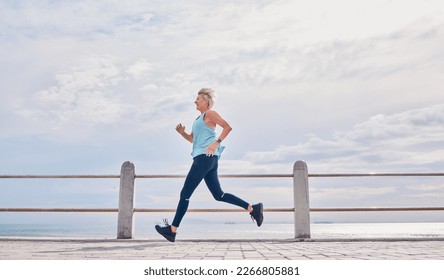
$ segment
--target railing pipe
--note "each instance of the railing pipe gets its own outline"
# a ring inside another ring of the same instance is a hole
[[[444,176],[444,173],[331,173],[327,174],[308,174],[308,177],[312,178],[333,177],[440,177]],[[0,179],[119,179],[121,175],[0,175]],[[294,174],[226,174],[224,175],[219,175],[220,178],[292,178]],[[135,175],[135,178],[140,179],[166,179],[185,178],[185,175]]]
[[[440,176],[444,176],[444,173],[335,173],[337,174],[334,173],[330,174],[310,174],[307,176],[312,177],[423,177]]]
[[[419,211],[444,211],[444,207],[361,207],[357,208],[349,207],[347,208],[310,208],[310,212],[374,212]],[[0,212],[80,212],[118,212],[118,208],[0,208]],[[187,212],[243,212],[246,210],[240,209],[202,209],[198,208],[196,209],[188,209]],[[177,209],[151,208],[134,208],[132,212],[143,212],[147,213],[160,212],[175,212]],[[294,212],[295,208],[265,208],[263,212]]]

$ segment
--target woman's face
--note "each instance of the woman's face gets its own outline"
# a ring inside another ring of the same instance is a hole
[[[196,109],[199,110],[203,110],[207,109],[208,105],[205,99],[200,95],[199,94],[195,102],[196,106]]]

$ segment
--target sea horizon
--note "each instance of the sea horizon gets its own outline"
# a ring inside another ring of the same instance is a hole
[[[403,223],[398,222],[392,223],[383,222],[377,223],[351,223],[317,222],[311,224],[311,239],[351,239],[412,238],[444,238],[444,222],[431,222],[423,223],[419,222]],[[249,223],[222,223],[218,224],[190,223],[179,228],[178,239],[289,239],[294,238],[294,225],[290,223],[268,223],[258,227]],[[92,225],[70,224],[8,223],[0,223],[0,238],[94,238],[115,239],[117,235],[117,226],[113,224]],[[136,225],[134,229],[134,239],[159,239],[160,237],[154,230],[154,223]]]

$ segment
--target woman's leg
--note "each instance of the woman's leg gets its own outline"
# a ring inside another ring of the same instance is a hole
[[[235,205],[250,211],[251,205],[245,201],[238,197],[229,193],[224,193],[221,188],[218,176],[217,167],[218,169],[218,161],[217,157],[214,157],[215,164],[213,168],[205,175],[204,179],[208,188],[214,197],[217,201],[221,201]]]
[[[210,163],[208,160],[209,158],[205,155],[201,155],[194,158],[193,163],[189,172],[185,180],[184,185],[182,189],[180,194],[180,198],[174,219],[171,225],[176,228],[180,225],[181,221],[185,214],[188,208],[190,198],[193,193],[208,171],[211,167]]]

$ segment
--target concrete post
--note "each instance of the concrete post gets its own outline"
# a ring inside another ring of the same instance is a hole
[[[135,170],[134,164],[128,161],[123,163],[121,170],[120,182],[119,199],[118,218],[117,235],[117,239],[133,239],[133,220],[134,198],[134,192]]]
[[[294,209],[295,207],[294,215],[295,237],[297,239],[301,239],[310,238],[310,217],[309,198],[308,177],[308,173],[307,164],[302,161],[297,161],[294,165],[293,175],[294,185]]]

